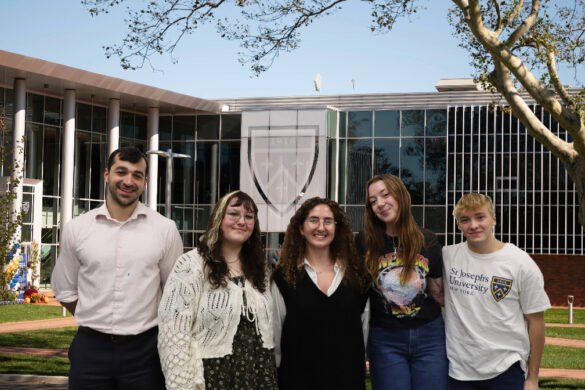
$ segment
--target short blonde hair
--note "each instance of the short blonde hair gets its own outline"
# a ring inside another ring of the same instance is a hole
[[[489,213],[493,216],[494,214],[494,206],[492,200],[489,196],[478,193],[469,193],[462,196],[457,202],[453,212],[454,217],[458,219],[462,212],[470,210],[475,210],[479,209],[483,207],[487,207]]]

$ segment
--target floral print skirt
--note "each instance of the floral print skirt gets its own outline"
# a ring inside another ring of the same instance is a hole
[[[203,359],[205,381],[207,390],[224,390],[228,389],[241,390],[278,390],[277,372],[273,349],[267,349],[263,347],[260,335],[256,333],[255,324],[242,315],[233,342],[233,353],[220,358]]]

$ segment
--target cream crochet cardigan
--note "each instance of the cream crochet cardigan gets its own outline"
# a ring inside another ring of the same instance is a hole
[[[232,343],[242,314],[255,322],[256,330],[260,334],[264,348],[274,349],[272,317],[273,313],[268,271],[265,292],[261,293],[252,287],[252,283],[246,280],[245,287],[240,287],[229,280],[226,288],[212,289],[208,281],[204,276],[204,261],[195,248],[178,259],[166,283],[159,308],[159,328],[158,347],[167,389],[172,390],[180,389],[191,390],[205,388],[202,359],[222,357],[232,353]],[[246,297],[246,306],[242,305],[244,293]]]

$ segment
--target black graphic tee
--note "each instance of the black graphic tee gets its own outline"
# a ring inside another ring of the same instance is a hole
[[[374,285],[370,290],[371,326],[387,328],[414,328],[427,323],[437,318],[441,313],[441,306],[427,293],[428,278],[437,278],[442,277],[442,248],[435,234],[422,228],[425,243],[421,251],[417,256],[414,269],[405,284],[401,286],[400,279],[403,267],[399,252],[395,247],[392,237],[386,236],[384,253],[378,260],[378,287]],[[360,232],[356,240],[358,249],[361,255],[365,257],[364,239],[363,232]]]

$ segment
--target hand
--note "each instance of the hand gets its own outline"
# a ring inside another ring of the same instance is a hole
[[[538,382],[538,378],[532,379],[527,378],[524,384],[524,390],[537,390],[539,389]]]

